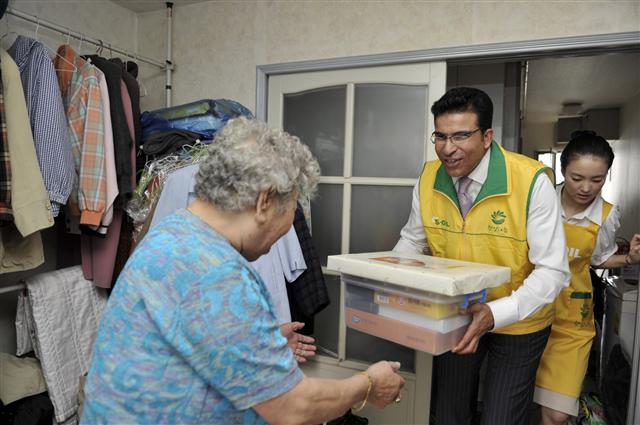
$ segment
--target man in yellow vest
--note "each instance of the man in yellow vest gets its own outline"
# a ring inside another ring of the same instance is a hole
[[[559,207],[549,172],[540,162],[505,150],[494,141],[492,126],[493,105],[487,94],[475,88],[459,87],[450,90],[432,106],[436,129],[431,136],[439,160],[427,162],[414,190],[411,215],[394,250],[398,252],[429,252],[435,256],[506,266],[512,269],[512,281],[489,291],[487,304],[473,304],[465,313],[473,316],[471,324],[460,342],[452,351],[435,358],[435,404],[437,424],[470,424],[476,412],[480,366],[486,356],[488,367],[483,389],[482,425],[529,425],[528,413],[532,402],[537,367],[548,338],[553,317],[553,302],[560,290],[568,285],[570,279],[565,240]]]

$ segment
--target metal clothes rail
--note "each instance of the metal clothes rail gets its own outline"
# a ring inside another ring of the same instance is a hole
[[[158,61],[139,55],[136,53],[131,53],[126,50],[113,45],[105,41],[86,36],[83,34],[73,31],[68,28],[20,11],[13,8],[8,8],[6,12],[11,15],[49,29],[74,38],[83,42],[89,43],[99,47],[106,48],[110,51],[116,52],[120,54],[157,67],[164,70],[167,65]]]
[[[15,9],[11,7],[7,8],[6,13],[13,16],[59,33],[90,44],[99,47],[108,49],[111,52],[115,52],[119,54],[156,67],[165,70],[166,74],[166,83],[165,88],[167,95],[166,102],[167,106],[171,106],[171,77],[174,66],[171,60],[171,44],[172,34],[171,30],[172,8],[173,4],[167,1],[167,16],[168,20],[167,31],[167,58],[164,63],[138,54],[116,46],[102,40],[87,36],[63,26],[40,18]]]
[[[26,288],[26,285],[22,280],[21,283],[9,286],[1,287],[0,288],[0,294],[2,294],[17,291],[22,290]]]

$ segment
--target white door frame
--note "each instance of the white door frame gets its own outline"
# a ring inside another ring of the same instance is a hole
[[[514,42],[484,44],[378,54],[274,64],[257,66],[256,79],[256,117],[266,122],[267,112],[268,78],[272,75],[327,70],[436,61],[460,61],[496,59],[528,59],[575,53],[584,54],[636,50],[640,50],[640,31],[545,39]]]

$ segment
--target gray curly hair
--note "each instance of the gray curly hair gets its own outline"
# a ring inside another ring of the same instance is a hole
[[[197,198],[212,203],[222,210],[238,212],[254,206],[260,192],[269,191],[276,195],[283,211],[287,201],[297,192],[300,199],[314,196],[320,172],[319,165],[307,146],[301,143],[299,138],[277,129],[268,128],[264,122],[244,117],[240,117],[231,120],[218,132],[206,157],[202,162],[196,177],[195,194]]]

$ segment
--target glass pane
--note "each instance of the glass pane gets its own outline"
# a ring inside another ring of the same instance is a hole
[[[351,329],[347,327],[347,337],[346,356],[348,360],[358,360],[367,363],[374,363],[382,360],[397,361],[401,362],[401,369],[412,372],[415,370],[415,353],[413,349],[396,344],[392,342]]]
[[[355,86],[355,98],[353,176],[398,177],[417,177],[423,165],[427,113],[426,108],[427,86],[415,86],[392,84],[363,84]]]
[[[411,208],[413,187],[381,186],[354,186],[352,188],[352,207],[350,245],[350,253],[385,251],[391,250],[399,238],[400,231],[407,222]]]
[[[340,279],[338,276],[324,275],[331,303],[327,307],[315,316],[314,321],[314,335],[317,345],[331,352],[326,352],[320,351],[319,354],[328,355],[337,358],[338,346],[339,317],[340,303]]]
[[[327,261],[327,255],[341,254],[341,241],[342,205],[343,187],[340,185],[320,184],[318,187],[318,193],[315,199],[311,203],[311,228],[313,240],[322,265],[326,267]]]
[[[322,175],[329,176],[342,176],[344,160],[344,140],[346,97],[346,86],[319,89],[284,95],[283,112],[283,127],[285,131],[297,136],[310,147],[311,151],[318,160],[322,171]]]

